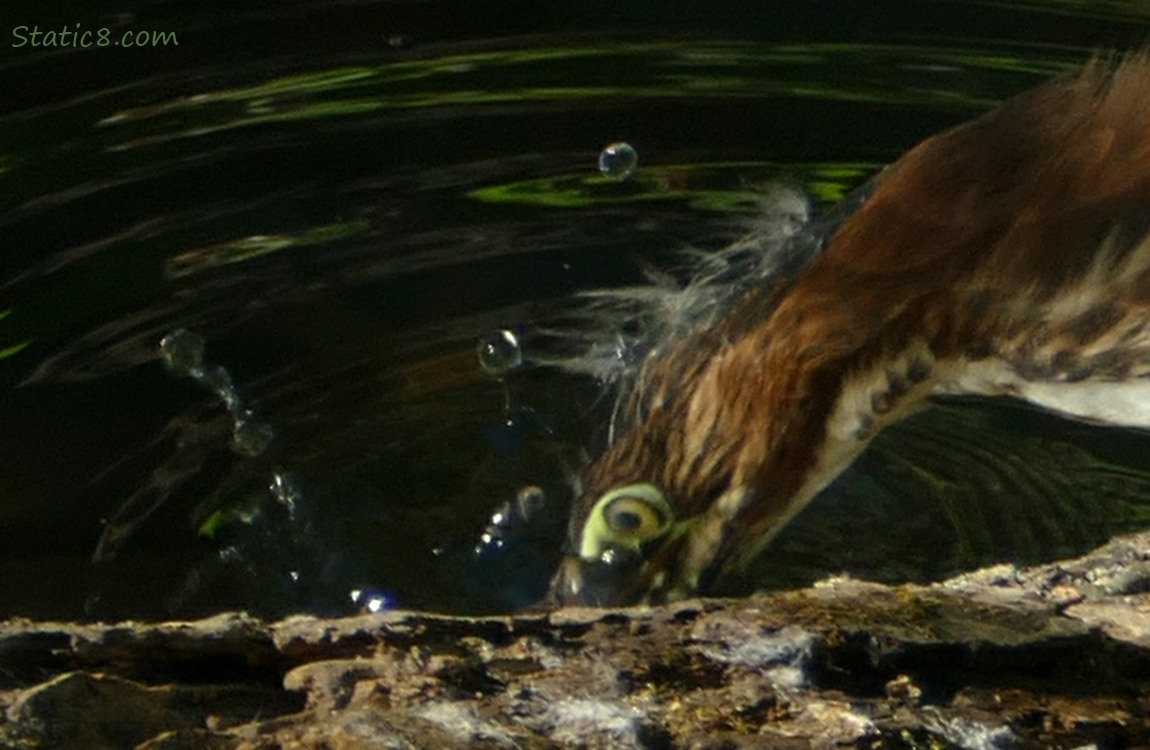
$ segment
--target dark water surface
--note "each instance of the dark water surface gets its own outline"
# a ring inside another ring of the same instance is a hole
[[[557,321],[579,291],[637,283],[685,247],[715,249],[739,236],[754,215],[757,192],[775,179],[802,186],[824,210],[920,139],[1082,62],[1094,51],[1133,48],[1145,37],[1145,3],[987,2],[505,3],[410,2],[318,3],[93,3],[70,10],[26,10],[4,17],[0,85],[0,616],[181,617],[240,606],[264,613],[349,610],[369,603],[475,612],[523,606],[539,596],[556,559],[567,510],[567,475],[600,440],[610,405],[595,382],[545,366]],[[1114,531],[1150,525],[1150,439],[1137,433],[1101,431],[1010,406],[951,403],[889,432],[785,534],[734,592],[758,585],[793,585],[841,571],[891,580],[931,578],[994,560],[1038,560],[1084,549]],[[73,28],[176,32],[178,45],[141,48],[12,48],[14,27]],[[504,327],[519,337],[524,363],[499,378],[479,366],[476,340]],[[160,340],[182,329],[206,343],[198,380],[164,368]],[[621,139],[637,148],[641,165],[629,180],[609,180],[595,171],[599,149]],[[517,519],[516,495],[528,484],[543,488],[547,502]]]

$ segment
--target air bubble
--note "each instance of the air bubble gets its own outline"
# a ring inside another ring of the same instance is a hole
[[[502,377],[522,365],[523,359],[522,351],[518,338],[512,331],[505,329],[497,329],[481,336],[477,345],[477,355],[481,369],[487,374],[497,378]]]
[[[202,370],[205,345],[203,337],[185,329],[179,329],[164,336],[160,343],[159,350],[160,355],[166,367],[174,374],[180,376],[193,376]]]
[[[604,176],[620,180],[628,178],[635,170],[638,164],[638,155],[636,151],[630,144],[623,142],[616,142],[608,145],[601,152],[598,159],[598,169]]]

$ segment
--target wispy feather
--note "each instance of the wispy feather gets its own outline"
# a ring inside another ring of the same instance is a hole
[[[622,428],[640,418],[646,408],[650,366],[675,345],[708,329],[756,289],[785,285],[820,250],[842,221],[864,201],[870,186],[862,187],[825,216],[812,220],[811,200],[792,184],[774,183],[763,189],[760,209],[740,238],[715,252],[686,247],[674,254],[676,264],[672,268],[644,267],[647,283],[616,288],[591,290],[581,293],[573,311],[564,318],[536,328],[535,335],[549,339],[552,351],[532,357],[535,363],[594,378],[603,386],[605,397],[615,399],[608,438],[610,443]],[[682,369],[708,355],[718,343],[700,340],[696,357],[683,360]],[[772,307],[748,310],[748,326],[768,314]]]

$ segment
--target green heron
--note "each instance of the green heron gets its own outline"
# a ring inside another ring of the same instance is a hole
[[[706,591],[720,577],[747,562],[821,490],[858,457],[876,433],[937,394],[1008,395],[1075,418],[1122,426],[1150,427],[1150,52],[1115,64],[1093,61],[1080,72],[1023,93],[986,116],[927,139],[880,174],[862,206],[841,224],[824,248],[786,282],[752,284],[723,315],[647,355],[622,413],[631,416],[588,470],[571,522],[568,555],[553,579],[550,598],[559,603],[620,604],[667,601]]]

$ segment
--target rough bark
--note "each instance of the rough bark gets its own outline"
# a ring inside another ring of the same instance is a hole
[[[659,608],[607,610],[583,609],[477,618],[403,612],[329,620],[301,617],[268,624],[238,613],[185,623],[95,625],[12,621],[0,624],[0,745],[23,748],[257,749],[286,748],[833,748],[1103,748],[1150,747],[1150,532],[1117,539],[1084,558],[1023,570],[1001,565],[932,586],[891,587],[847,579],[832,579],[809,589],[734,600],[693,600]]]

